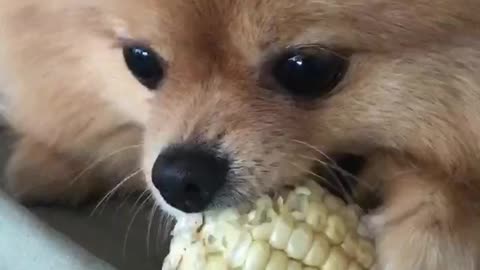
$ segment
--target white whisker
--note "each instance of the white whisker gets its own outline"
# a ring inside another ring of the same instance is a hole
[[[104,196],[95,207],[90,215],[90,216],[94,216],[93,215],[100,206],[109,198],[124,184],[129,180],[142,171],[142,169],[137,169],[136,171],[127,176],[121,181]]]
[[[318,179],[323,181],[323,184],[327,185],[330,188],[337,191],[338,193],[338,188],[333,185],[325,178],[312,171],[308,169],[304,168],[296,163],[291,162],[289,163],[298,169],[302,172],[309,174],[317,178]]]
[[[148,188],[144,190],[139,196],[132,206],[131,210],[130,211],[131,214],[134,210],[137,204],[138,204],[145,194],[148,194],[149,190]]]
[[[125,151],[141,147],[144,145],[142,144],[138,144],[136,145],[132,145],[125,147],[123,147],[103,156],[97,159],[91,163],[76,176],[74,177],[70,183],[70,185],[72,185],[76,183],[81,177],[96,166],[102,162],[119,154]]]
[[[136,218],[140,212],[149,200],[150,200],[152,196],[151,194],[144,199],[144,200],[139,206],[135,212],[130,223],[129,224],[127,228],[127,230],[124,241],[123,250],[123,256],[126,257],[126,253],[128,237],[131,230],[133,224]]]
[[[155,204],[152,208],[149,218],[148,225],[146,240],[147,250],[147,254],[148,258],[150,256],[151,236],[151,232],[154,219],[156,213],[158,209],[158,206]]]

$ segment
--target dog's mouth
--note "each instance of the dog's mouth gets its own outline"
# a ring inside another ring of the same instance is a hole
[[[342,153],[340,154],[332,155],[332,160],[328,161],[325,163],[316,165],[313,169],[318,176],[322,178],[319,183],[330,192],[347,202],[351,201],[354,196],[355,191],[360,184],[359,174],[360,175],[366,167],[367,157],[359,155]]]
[[[328,173],[325,176],[330,184],[328,188],[330,192],[343,198],[348,195],[352,196],[353,193],[358,184],[358,177],[362,172],[365,167],[366,161],[367,163],[367,158],[363,156],[351,154],[339,154],[335,155],[333,159],[334,163],[323,166],[325,171],[324,173]]]

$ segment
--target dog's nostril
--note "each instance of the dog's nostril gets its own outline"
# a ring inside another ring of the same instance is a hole
[[[160,192],[162,196],[169,204],[178,209],[188,213],[204,211],[213,199],[218,190],[223,186],[226,180],[229,169],[229,161],[224,158],[219,158],[213,150],[201,145],[179,145],[170,147],[161,153],[157,158],[152,171],[152,180],[154,185]]]
[[[204,201],[208,200],[209,194],[208,192],[204,191],[201,190],[200,187],[197,186],[192,184],[187,184],[184,189],[184,193],[187,200],[201,202],[199,201]]]
[[[185,187],[185,192],[188,196],[189,195],[201,194],[200,188],[198,186],[191,184],[187,184]]]

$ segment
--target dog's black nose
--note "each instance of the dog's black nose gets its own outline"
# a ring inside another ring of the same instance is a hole
[[[219,157],[214,150],[202,145],[179,145],[170,147],[163,151],[157,158],[152,171],[152,179],[155,186],[159,191],[168,204],[176,208],[187,213],[203,212],[211,202],[219,189],[223,186],[226,181],[230,165],[228,159]]]

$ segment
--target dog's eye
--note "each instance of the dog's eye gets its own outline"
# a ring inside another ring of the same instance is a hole
[[[348,60],[341,56],[328,50],[311,48],[303,49],[300,48],[288,51],[279,57],[273,64],[272,74],[277,83],[291,94],[295,96],[307,98],[316,98],[328,93],[333,90],[342,79],[348,67]]]
[[[146,47],[140,46],[128,46],[123,48],[123,55],[127,66],[132,73],[138,80],[141,83],[146,87],[151,90],[156,89],[164,76],[164,71],[163,67],[162,62],[157,54],[151,49]]]

